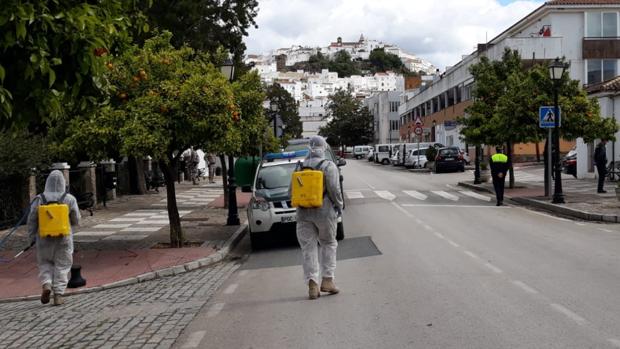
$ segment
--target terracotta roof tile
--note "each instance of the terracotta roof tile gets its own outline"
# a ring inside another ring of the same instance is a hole
[[[546,2],[546,5],[620,5],[620,0],[552,0]]]
[[[617,77],[596,84],[588,85],[585,90],[589,93],[606,92],[614,92],[612,91],[620,92],[620,76],[615,76]]]

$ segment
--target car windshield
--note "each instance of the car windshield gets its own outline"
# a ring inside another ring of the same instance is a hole
[[[450,149],[442,149],[439,151],[439,155],[444,156],[457,156],[459,155],[459,151],[458,150],[453,148],[448,148]]]
[[[288,164],[276,165],[272,166],[262,167],[258,175],[256,185],[256,189],[265,189],[270,190],[284,188],[288,188],[290,184],[292,173],[297,165],[297,163],[286,163]]]

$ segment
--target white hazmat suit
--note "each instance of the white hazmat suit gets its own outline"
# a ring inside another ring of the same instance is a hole
[[[37,256],[37,260],[39,271],[39,278],[42,285],[50,284],[55,295],[63,295],[67,286],[69,273],[73,262],[73,228],[68,236],[60,237],[53,237],[41,238],[39,235],[38,208],[41,204],[41,196],[39,195],[34,201],[31,206],[28,218],[28,230],[31,241],[36,241]],[[51,172],[46,181],[45,188],[43,193],[47,202],[51,202],[58,201],[66,191],[66,183],[62,172],[55,170]],[[69,206],[69,217],[71,226],[78,225],[81,217],[76,198],[70,194],[65,195],[63,202]]]
[[[311,280],[319,284],[319,252],[320,256],[320,273],[322,278],[333,278],[336,265],[337,242],[336,238],[337,220],[343,209],[343,200],[340,188],[340,174],[336,164],[329,160],[323,162],[319,168],[324,174],[325,193],[322,208],[297,208],[297,226],[296,231],[298,240],[302,250],[304,275],[306,284]],[[325,159],[325,152],[327,148],[327,144],[321,136],[313,136],[310,142],[310,153],[303,163],[304,167],[316,168],[321,161]]]

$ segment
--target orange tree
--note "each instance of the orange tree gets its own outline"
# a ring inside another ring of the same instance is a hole
[[[167,207],[170,223],[170,238],[172,247],[182,247],[184,239],[177,207],[175,189],[176,169],[183,150],[190,147],[211,149],[215,148],[230,153],[237,151],[241,147],[242,135],[237,120],[241,118],[241,110],[238,106],[230,83],[211,62],[223,58],[218,55],[210,56],[187,47],[175,48],[170,43],[171,33],[166,32],[146,41],[143,47],[133,47],[107,63],[108,78],[115,89],[109,105],[96,113],[71,120],[69,124],[68,136],[60,146],[61,151],[68,153],[84,150],[94,159],[102,159],[114,154],[139,158],[150,155],[157,161],[164,175],[167,189]]]

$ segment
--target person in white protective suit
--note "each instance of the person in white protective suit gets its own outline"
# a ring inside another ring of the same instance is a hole
[[[301,247],[303,259],[303,269],[305,281],[309,288],[309,299],[317,299],[320,295],[318,283],[319,279],[319,259],[321,279],[320,291],[335,294],[339,292],[334,283],[334,274],[336,266],[337,240],[336,241],[337,220],[343,209],[343,200],[340,188],[340,175],[337,166],[331,161],[324,161],[318,169],[322,171],[324,175],[325,192],[322,208],[297,208],[297,226],[296,231],[298,240]],[[328,146],[325,140],[319,136],[313,136],[310,141],[310,153],[304,161],[302,166],[316,168],[325,157],[325,152]]]
[[[41,302],[45,304],[49,303],[51,294],[53,291],[53,305],[59,305],[64,304],[63,295],[67,286],[69,274],[73,260],[73,234],[72,227],[69,236],[57,237],[47,237],[43,238],[39,236],[38,208],[42,202],[42,198],[40,194],[32,203],[28,219],[28,230],[31,241],[36,242],[37,260],[39,271],[39,277],[42,287]],[[73,195],[66,193],[66,183],[62,172],[55,170],[48,176],[43,193],[47,202],[59,201],[65,193],[62,203],[67,204],[69,208],[69,219],[71,226],[77,226],[81,217],[76,199]]]

